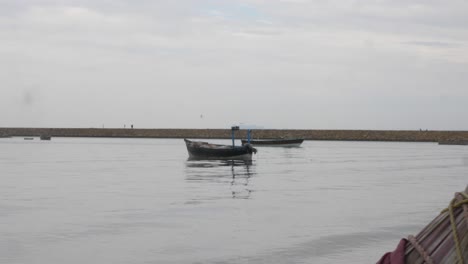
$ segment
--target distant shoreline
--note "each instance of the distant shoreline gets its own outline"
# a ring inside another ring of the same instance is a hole
[[[464,140],[468,140],[468,131],[432,131],[422,130],[324,130],[316,129],[312,130],[306,129],[299,130],[295,129],[255,129],[252,134],[254,138],[264,139],[271,138],[302,138],[306,140],[323,140],[346,141],[380,141],[403,142],[434,142]],[[0,128],[0,137],[9,136],[32,137],[46,135],[53,137],[93,137],[126,138],[181,138],[204,139],[227,139],[231,138],[231,133],[230,129],[142,129],[120,128],[17,128],[8,127],[4,128]],[[236,138],[246,138],[246,130],[241,130],[236,132]]]

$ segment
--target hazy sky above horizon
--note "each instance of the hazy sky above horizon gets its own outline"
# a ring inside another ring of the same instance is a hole
[[[267,128],[300,129],[415,129],[468,130],[468,1],[404,0],[245,0],[239,1],[217,0],[184,1],[76,0],[63,1],[43,0],[1,0],[0,5],[0,127],[121,127],[133,124],[137,128],[227,128],[234,124],[248,124]]]

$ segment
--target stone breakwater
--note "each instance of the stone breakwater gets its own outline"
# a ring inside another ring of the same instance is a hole
[[[391,141],[414,142],[436,142],[445,141],[468,140],[468,131],[438,131],[402,130],[295,130],[259,129],[253,131],[252,137],[256,139],[281,138],[303,138],[307,140],[329,140],[352,141]],[[54,137],[109,137],[132,138],[175,138],[208,139],[227,139],[231,138],[231,133],[230,129],[140,129],[92,128],[0,128],[0,136],[11,136],[32,137],[44,135],[48,135]],[[236,139],[246,138],[246,130],[241,130],[236,132]]]

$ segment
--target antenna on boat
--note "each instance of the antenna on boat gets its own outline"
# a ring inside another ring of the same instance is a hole
[[[235,131],[239,130],[239,126],[232,126],[231,129],[232,142],[232,146],[235,147]]]

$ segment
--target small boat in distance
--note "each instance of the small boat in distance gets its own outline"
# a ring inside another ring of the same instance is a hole
[[[34,140],[34,138],[32,137],[25,137],[24,140]]]
[[[252,160],[252,154],[258,151],[249,144],[241,146],[235,146],[215,144],[211,144],[207,142],[195,141],[191,141],[187,139],[184,139],[189,155],[189,159],[217,159],[240,160]]]
[[[241,141],[243,145],[246,144],[251,144],[255,146],[262,146],[281,147],[299,147],[302,143],[305,140],[301,138],[295,138],[287,139],[283,138],[277,139],[251,139],[251,135],[252,131],[251,129],[247,130],[247,138],[246,140],[242,139]]]
[[[51,140],[51,136],[45,135],[41,135],[40,138],[42,140]]]
[[[449,140],[442,140],[437,143],[440,145],[468,145],[468,140],[460,139],[451,139]]]
[[[287,147],[299,147],[305,139],[258,139],[256,140],[250,140],[250,144],[255,145],[253,146],[258,146]],[[249,143],[248,140],[241,140],[243,145]]]

